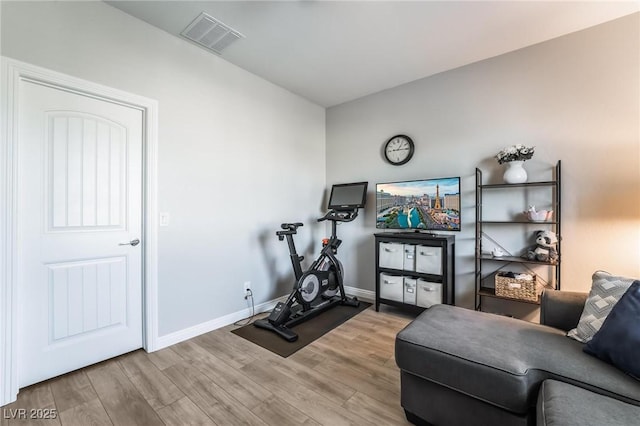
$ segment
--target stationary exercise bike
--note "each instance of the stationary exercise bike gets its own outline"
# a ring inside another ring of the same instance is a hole
[[[326,220],[331,221],[331,238],[323,240],[322,252],[305,273],[302,269],[301,263],[304,257],[298,255],[293,238],[302,223],[283,223],[276,233],[280,241],[287,240],[292,265],[296,281],[292,291],[285,302],[279,302],[267,318],[255,321],[254,326],[275,332],[281,337],[290,342],[297,341],[298,335],[291,328],[337,305],[359,306],[358,298],[346,296],[343,283],[343,268],[336,256],[338,248],[342,242],[336,235],[337,222],[351,222],[358,216],[358,209],[365,207],[367,182],[333,185],[328,208],[329,212],[317,220],[321,222]]]

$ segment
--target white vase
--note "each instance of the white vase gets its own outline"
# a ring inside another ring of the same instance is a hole
[[[527,180],[527,172],[523,167],[524,161],[512,161],[507,163],[507,168],[503,176],[505,183],[510,184],[514,184],[525,183]]]

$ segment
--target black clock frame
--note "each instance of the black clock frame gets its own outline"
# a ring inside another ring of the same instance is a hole
[[[414,154],[415,146],[413,140],[407,135],[400,134],[394,136],[387,140],[384,146],[383,150],[383,154],[386,161],[392,165],[398,166],[405,164],[410,161]],[[401,138],[406,140],[409,144],[410,149],[408,154],[406,158],[400,162],[396,162],[390,159],[387,155],[387,148],[390,142],[397,138]]]

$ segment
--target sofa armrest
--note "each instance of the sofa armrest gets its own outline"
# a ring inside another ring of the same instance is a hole
[[[588,294],[586,293],[560,291],[547,289],[542,293],[541,302],[540,323],[549,326],[561,329],[561,330],[568,331],[576,327],[583,311]]]

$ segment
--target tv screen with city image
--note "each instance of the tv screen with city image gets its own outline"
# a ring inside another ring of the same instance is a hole
[[[376,188],[376,228],[381,229],[415,230],[434,231],[460,231],[460,177],[450,177],[448,178],[441,178],[385,183],[377,183]]]

